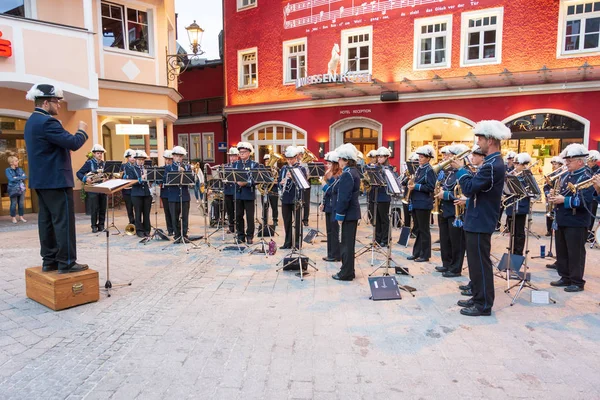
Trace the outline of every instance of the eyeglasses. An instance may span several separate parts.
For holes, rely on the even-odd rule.
[[[51,103],[60,104],[61,102],[61,101],[57,99],[52,99],[50,100],[47,101]]]

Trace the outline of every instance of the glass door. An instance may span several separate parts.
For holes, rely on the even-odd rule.
[[[1,133],[0,136],[0,151],[4,154],[12,153],[19,158],[19,165],[25,172],[25,174],[29,175],[29,171],[27,155],[25,151],[25,142],[22,135],[10,135]],[[10,199],[7,192],[8,180],[5,172],[9,165],[6,157],[0,157],[0,215],[10,215]],[[28,187],[28,181],[25,181],[26,190],[25,197],[25,212],[29,213],[33,212],[32,192]]]

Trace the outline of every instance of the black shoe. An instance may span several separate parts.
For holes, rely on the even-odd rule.
[[[473,296],[473,293],[471,289],[467,289],[469,290],[463,290],[461,291],[461,295],[466,296]]]
[[[105,230],[105,226],[103,225],[99,225],[98,227],[98,231],[101,232],[103,232]]]
[[[547,237],[552,236],[552,233],[550,232],[548,232],[544,235]]]
[[[407,260],[413,261],[411,260],[415,260],[419,257],[412,255],[410,256],[409,257],[408,255]]]
[[[323,257],[322,259],[327,262],[333,262],[337,260],[334,258],[327,257]]]
[[[283,249],[285,250],[286,249],[291,249],[291,246],[287,245],[284,245],[278,248]]]
[[[584,288],[580,286],[576,285],[570,285],[564,288],[565,293],[566,292],[579,292],[584,290]]]
[[[428,262],[429,260],[429,258],[424,258],[420,257],[414,260],[416,262]]]
[[[344,278],[342,278],[338,275],[340,274],[334,274],[333,276],[332,274],[332,278],[335,280],[344,281],[351,281],[354,279],[352,278],[348,279]]]
[[[458,306],[465,308],[472,307],[474,306],[474,302],[473,299],[469,299],[467,300],[459,300],[457,303]]]
[[[557,287],[567,287],[571,286],[571,285],[570,281],[563,278],[561,278],[557,281],[553,281],[549,284],[552,286]]]
[[[81,264],[75,263],[70,267],[66,269],[59,269],[57,273],[62,274],[71,273],[84,271],[88,269],[88,265],[86,264]]]
[[[92,229],[92,233],[96,233],[98,232],[98,228],[95,226],[93,226]]]
[[[236,241],[238,244],[240,243],[244,243],[245,242],[245,238],[243,237],[238,237],[237,236]]]
[[[139,230],[136,234],[138,237],[142,238],[146,237],[145,236],[144,232],[139,232]]]
[[[478,309],[474,306],[470,307],[461,309],[460,312],[462,315],[471,316],[490,316],[491,314],[491,310],[486,311],[482,311]]]
[[[246,239],[246,241],[248,245],[252,245],[253,243],[253,238],[249,237]]]
[[[175,234],[172,232],[168,232],[168,236],[172,236]]]
[[[179,244],[183,243],[181,237],[176,237],[174,238],[174,242],[175,244]]]
[[[447,278],[460,277],[462,273],[458,272],[459,273],[455,272],[447,271],[443,273],[442,272],[442,276]]]
[[[303,221],[303,225],[306,227],[310,226],[309,225],[309,222],[307,221]]]
[[[58,270],[58,265],[56,264],[50,264],[46,265],[43,265],[42,268],[42,272],[50,272]]]
[[[278,222],[277,221],[273,221],[273,227],[277,227],[278,226]]]
[[[546,268],[551,269],[557,269],[557,267],[556,263],[552,263],[554,264],[546,264]]]
[[[436,266],[435,269],[437,272],[447,272],[448,270],[448,268],[443,266]]]
[[[471,290],[471,286],[469,285],[460,285],[459,288],[462,291]]]

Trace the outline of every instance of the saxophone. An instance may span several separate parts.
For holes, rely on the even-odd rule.
[[[435,185],[434,192],[434,206],[432,212],[432,214],[437,215],[440,213],[440,206],[441,200],[437,197],[441,190],[441,186],[440,181],[437,181]]]
[[[410,202],[410,197],[413,189],[411,188],[409,188],[405,196],[403,200],[402,198],[402,203],[407,204],[411,203]],[[409,175],[409,177],[407,185],[410,186],[415,184],[415,180],[413,175]]]

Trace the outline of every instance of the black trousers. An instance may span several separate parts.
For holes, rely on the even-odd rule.
[[[431,210],[413,210],[414,228],[414,231],[416,235],[416,239],[413,248],[413,256],[428,259],[431,257],[431,243],[430,222]]]
[[[517,214],[514,218],[514,232],[512,232],[512,216],[511,219],[511,224],[509,227],[513,236],[513,254],[519,255],[523,255],[525,244],[526,238],[525,227],[528,215],[526,214]]]
[[[339,222],[332,220],[332,213],[325,213],[326,219],[327,248],[327,258],[332,258],[337,260],[341,259],[340,250]]]
[[[341,239],[340,252],[342,263],[340,271],[338,274],[341,279],[355,279],[355,249],[358,221],[344,221],[341,226]]]
[[[168,198],[161,198],[161,202],[163,207],[167,229],[168,234],[174,234],[173,222],[170,209]]]
[[[224,196],[225,202],[225,211],[227,215],[228,223],[230,232],[234,232],[235,230],[235,217],[234,196],[232,195],[226,195]]]
[[[135,223],[136,231],[145,235],[149,235],[151,230],[150,215],[151,208],[152,202],[152,196],[133,196],[131,197],[135,212]]]
[[[375,241],[381,245],[388,245],[389,237],[388,239],[390,221],[388,212],[389,214],[390,202],[384,202],[382,203],[377,203],[376,216],[376,226]]]
[[[292,247],[292,225],[295,229],[294,236],[294,247],[298,249],[302,248],[301,234],[302,230],[301,215],[301,209],[297,208],[293,216],[295,204],[282,204],[282,216],[284,225],[285,235],[284,247]]]
[[[375,202],[373,201],[369,201],[368,204],[368,216],[369,222],[372,226],[374,224],[375,206]]]
[[[412,212],[409,211],[409,205],[403,203],[403,216],[404,214],[403,226],[407,227],[411,227],[411,224]]]
[[[279,212],[278,207],[279,195],[268,194],[268,200],[265,202],[264,196],[261,196],[262,207],[263,213],[263,221],[267,221],[266,222],[268,226],[268,215],[269,209],[272,209],[272,219],[274,224],[277,224],[278,220]]]
[[[500,211],[500,213],[498,219],[497,227],[499,230],[502,226],[502,219],[505,211],[505,207],[501,206]],[[508,216],[507,217],[508,219]]]
[[[88,192],[87,194],[90,208],[91,220],[91,227],[93,228],[104,229],[105,221],[107,206],[107,195],[98,193],[94,193]]]
[[[449,272],[461,274],[466,250],[465,247],[464,230],[453,226],[455,219],[454,215],[447,218],[444,218],[441,212],[438,216],[438,221],[440,236],[440,246],[442,265],[447,268]]]
[[[597,211],[598,207],[598,202],[594,200],[591,205],[591,212],[594,217],[596,216]],[[596,219],[594,218],[592,218],[592,220],[588,230],[591,231],[594,229],[594,225],[596,221]]]
[[[585,268],[586,254],[586,250],[585,246],[588,232],[586,227],[561,227],[559,226],[555,233],[556,235],[556,250],[557,260],[556,262],[558,274],[573,285],[584,287],[586,281],[583,278]]]
[[[74,213],[73,192],[73,188],[63,188],[61,189],[35,189],[39,199],[38,228],[41,248],[40,253],[43,260],[43,265],[58,265],[58,269],[68,269],[77,261],[76,244],[75,215]]]
[[[172,224],[174,231],[174,236],[175,240],[179,238],[183,228],[183,236],[186,237],[188,236],[188,228],[190,201],[184,201],[182,202],[169,202],[170,213],[172,220]],[[180,214],[181,216],[181,222],[180,219]]]
[[[134,224],[135,222],[134,209],[130,194],[127,194],[123,193],[123,199],[124,199],[128,217],[129,224]],[[164,207],[164,202],[163,205]]]
[[[236,220],[237,236],[239,240],[244,239],[244,230],[245,232],[245,236],[249,238],[253,238],[255,230],[255,208],[254,210],[255,200],[236,200]],[[244,213],[246,216],[247,230],[244,229]]]
[[[492,307],[495,299],[493,267],[490,256],[491,246],[491,234],[481,233],[465,232],[467,259],[473,294],[473,300],[477,308],[482,311],[489,311]]]
[[[311,189],[309,188],[310,189],[305,189],[303,192],[303,219],[302,219],[305,224],[308,224],[309,220],[310,209],[310,205]]]
[[[546,221],[547,233],[550,233],[552,229],[553,219],[549,217],[546,216]]]

